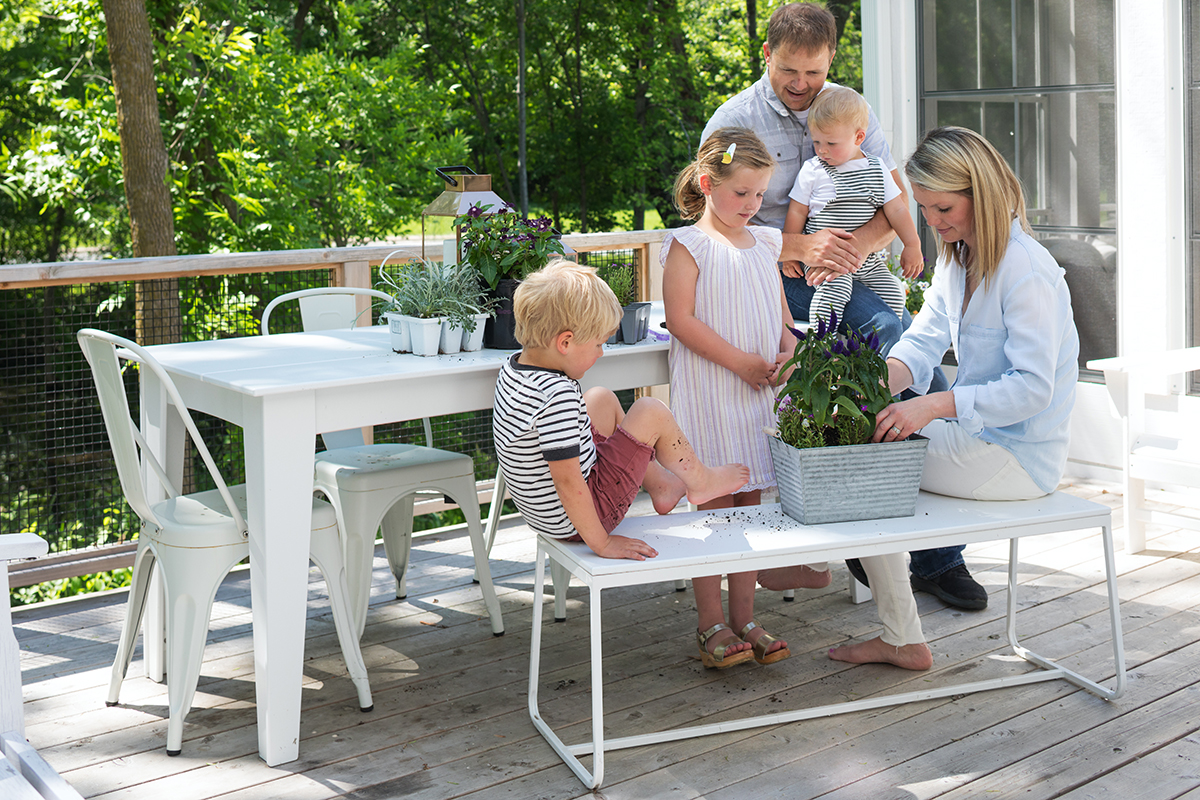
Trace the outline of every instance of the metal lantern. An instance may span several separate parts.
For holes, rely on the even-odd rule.
[[[492,214],[497,213],[507,205],[506,201],[493,192],[491,175],[478,175],[469,167],[460,165],[435,168],[435,172],[446,182],[444,192],[422,211],[421,256],[425,259],[425,217],[430,216],[441,216],[458,217],[475,205],[481,206],[488,205],[492,206],[486,213]],[[460,230],[456,225],[455,233],[456,249],[456,259],[461,251]],[[449,173],[460,173],[457,178]]]

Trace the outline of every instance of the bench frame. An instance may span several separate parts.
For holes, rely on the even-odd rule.
[[[1126,678],[1110,508],[1060,492],[1030,501],[984,502],[941,497],[921,492],[914,517],[806,526],[783,516],[777,505],[627,519],[619,533],[645,539],[660,552],[657,558],[640,562],[599,558],[586,545],[538,536],[534,597],[543,599],[533,607],[528,704],[531,722],[585,786],[596,790],[604,779],[604,751],[622,749],[1008,687],[1062,679],[1110,701],[1124,693]],[[801,564],[1003,539],[1010,539],[1007,617],[1007,637],[1013,653],[1041,669],[1029,673],[758,716],[605,740],[604,728],[601,616],[602,589]],[[1016,632],[1018,538],[1097,527],[1101,528],[1116,679],[1111,689],[1021,646]],[[539,714],[538,699],[546,559],[557,573],[565,569],[589,587],[592,715],[592,741],[567,746]],[[784,522],[739,528],[746,533],[732,545],[719,543],[713,532],[736,525],[719,522],[733,512],[758,513],[764,520],[774,515]],[[578,756],[592,754],[592,772],[585,768]]]

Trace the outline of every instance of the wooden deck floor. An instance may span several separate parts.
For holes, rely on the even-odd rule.
[[[182,756],[165,756],[166,687],[136,676],[126,680],[120,707],[105,708],[104,696],[124,604],[123,592],[14,612],[21,649],[28,739],[85,797],[196,800],[203,798],[356,798],[571,798],[591,796],[535,732],[526,712],[533,545],[528,530],[515,519],[502,529],[492,559],[508,634],[492,637],[477,587],[473,587],[467,538],[455,531],[417,541],[407,601],[388,601],[383,560],[378,558],[376,590],[363,643],[375,698],[374,712],[360,714],[341,660],[318,574],[312,576],[299,761],[270,769],[257,756],[248,572],[232,574],[219,592],[196,703],[187,720]],[[1161,530],[1142,554],[1117,553],[1130,689],[1112,704],[1058,681],[611,753],[607,759],[604,798],[898,798],[1061,797],[1200,798],[1200,540],[1186,532]],[[990,609],[963,613],[918,593],[924,628],[935,655],[935,670],[920,675],[878,665],[853,667],[828,660],[828,647],[877,632],[874,604],[850,605],[844,565],[835,565],[833,586],[784,603],[777,594],[759,590],[759,622],[790,641],[794,657],[770,668],[749,664],[723,673],[705,671],[694,657],[693,597],[665,584],[606,593],[605,673],[609,736],[634,733],[652,716],[663,727],[733,719],[752,709],[795,707],[931,686],[953,674],[955,681],[1024,669],[1003,653],[1007,543],[970,547],[967,563],[991,592]],[[1022,545],[1020,629],[1033,648],[1093,675],[1113,675],[1099,538],[1092,532],[1027,539]],[[566,623],[546,627],[542,714],[572,742],[588,737],[589,704],[585,594],[573,587]],[[1121,497],[1102,484],[1074,484],[1068,490],[1119,509]],[[130,676],[140,675],[140,650]]]

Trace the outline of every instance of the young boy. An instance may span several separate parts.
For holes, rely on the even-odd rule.
[[[684,495],[697,504],[733,492],[748,481],[748,469],[740,464],[709,468],[699,461],[665,404],[651,398],[637,400],[626,415],[612,391],[596,387],[583,395],[577,382],[603,353],[603,345],[619,324],[622,311],[614,295],[593,269],[559,260],[525,279],[514,296],[516,337],[524,347],[504,364],[496,388],[493,430],[498,458],[512,498],[531,528],[555,538],[580,538],[602,557],[642,560],[658,554],[646,542],[611,534],[626,513],[641,485],[647,490],[658,513],[668,513]]]
[[[839,228],[851,232],[867,222],[880,207],[905,246],[900,258],[904,277],[915,278],[922,273],[924,265],[915,226],[893,177],[877,158],[865,156],[860,147],[865,138],[869,119],[869,105],[857,92],[846,87],[829,86],[813,100],[807,119],[816,155],[804,163],[789,195],[791,200],[784,228],[785,233],[810,233],[827,228]],[[841,275],[817,287],[810,308],[809,321],[828,320],[832,312],[841,318],[852,291],[852,281],[858,281],[874,291],[901,317],[905,306],[905,289],[877,253],[872,253],[853,275]]]

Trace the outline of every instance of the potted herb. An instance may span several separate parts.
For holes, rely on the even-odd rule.
[[[399,353],[411,352],[410,321],[413,315],[412,306],[404,290],[407,275],[411,270],[412,262],[395,268],[395,274],[388,272],[386,268],[387,260],[393,254],[387,254],[379,268],[379,281],[375,287],[391,295],[391,300],[383,305],[381,316],[387,320],[393,351]]]
[[[647,335],[651,303],[636,301],[634,274],[632,265],[618,264],[606,269],[603,278],[614,293],[624,312],[619,330],[619,338],[627,344],[632,344],[642,340]],[[609,343],[614,343],[611,338]]]
[[[911,515],[914,511],[928,439],[915,434],[902,442],[870,443],[875,427],[876,415],[892,401],[886,382],[887,367],[875,332],[864,339],[856,331],[844,339],[837,332],[837,316],[832,314],[829,324],[821,320],[815,330],[799,333],[794,355],[782,366],[782,371],[792,370],[776,401],[777,429],[769,443],[784,512],[804,524]]]
[[[491,205],[474,205],[464,214],[456,218],[454,223],[460,230],[463,262],[470,265],[479,275],[487,292],[496,303],[496,316],[488,320],[485,335],[486,346],[514,350],[520,347],[514,336],[515,322],[512,316],[512,296],[520,280],[545,265],[551,256],[564,254],[558,232],[553,230],[550,218],[525,219],[514,209],[506,204],[496,214],[488,214]]]

